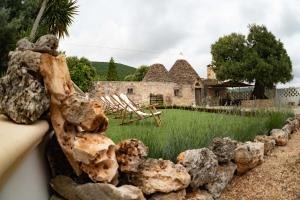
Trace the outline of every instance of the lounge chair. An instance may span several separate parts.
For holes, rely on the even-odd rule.
[[[104,97],[100,96],[102,97],[96,97],[98,96],[94,97],[96,100],[100,101],[102,105],[105,112],[107,113],[108,111],[108,113],[111,112],[112,109],[110,104],[106,101]]]
[[[121,116],[121,114],[124,109],[124,108],[119,105],[118,102],[117,102],[111,98],[111,97],[107,95],[108,96],[104,96],[103,98],[107,103],[110,107],[112,115],[113,114],[118,114],[113,118],[120,118]]]
[[[161,124],[161,120],[160,118],[161,112],[156,110],[155,106],[154,105],[150,105],[147,107],[142,108],[142,107],[139,106],[127,97],[125,94],[121,93],[122,94],[115,94],[115,96],[117,96],[119,98],[123,105],[127,105],[126,106],[122,114],[122,120],[121,125],[122,125],[145,119],[148,118],[153,117],[157,126],[160,126]],[[149,110],[149,112],[144,112],[144,108],[145,109]],[[128,121],[128,114],[130,115],[130,119]]]
[[[132,112],[133,110],[126,105],[128,104],[126,104],[121,100],[119,96],[115,94],[116,95],[111,95],[112,99],[114,99],[117,104],[118,102],[118,104],[122,109],[123,107],[123,110],[127,109],[128,112]],[[129,108],[126,108],[127,107]]]

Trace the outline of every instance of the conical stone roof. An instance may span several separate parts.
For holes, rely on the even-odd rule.
[[[150,82],[172,82],[172,80],[169,76],[168,72],[164,66],[165,65],[159,64],[154,64],[150,66],[149,70],[143,79],[143,81]]]
[[[172,67],[169,72],[170,79],[171,77],[174,83],[175,82],[181,84],[193,84],[195,81],[200,79],[199,75],[197,73],[194,69],[186,60],[182,59],[178,59]]]

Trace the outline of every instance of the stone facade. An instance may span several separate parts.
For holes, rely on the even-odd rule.
[[[145,105],[148,105],[150,102],[150,94],[159,95],[163,95],[164,104],[167,105],[190,106],[196,104],[195,93],[195,87],[200,87],[198,88],[203,89],[203,84],[199,82],[199,86],[195,86],[187,84],[180,85],[176,83],[172,82],[138,82],[116,81],[100,81],[96,83],[96,89],[95,94],[98,96],[110,95],[116,93],[123,93],[127,95],[131,99],[135,102]],[[175,90],[178,90],[177,94],[175,96]]]
[[[154,64],[150,66],[149,70],[143,79],[143,81],[150,82],[173,82],[168,73],[168,72],[165,67],[161,64]]]
[[[169,76],[171,77],[174,82],[184,84],[193,84],[195,81],[200,79],[199,75],[197,73],[191,65],[186,60],[182,59],[178,59],[172,67],[169,72]]]
[[[216,79],[216,75],[214,71],[213,72],[213,68],[212,65],[207,65],[207,79]]]
[[[224,88],[220,89],[216,89],[209,86],[219,83],[216,79],[201,79],[189,62],[181,58],[175,62],[169,72],[163,65],[158,63],[151,65],[149,71],[141,82],[111,81],[97,81],[94,93],[98,96],[110,95],[116,93],[124,93],[132,100],[141,104],[147,105],[154,102],[151,99],[159,96],[159,102],[161,105],[162,101],[164,105],[189,106],[199,105],[203,106],[210,105],[214,106],[219,104],[219,97],[225,92]]]

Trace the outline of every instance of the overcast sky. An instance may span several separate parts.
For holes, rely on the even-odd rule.
[[[249,1],[239,0],[212,0],[208,1],[200,0],[78,0],[79,12],[69,30],[70,36],[61,40],[60,49],[66,51],[67,56],[84,56],[93,61],[108,61],[112,56],[117,62],[137,67],[143,64],[149,65],[158,62],[164,64],[167,69],[171,68],[181,51],[201,77],[206,77],[206,65],[211,62],[210,46],[221,36],[235,32],[247,34],[247,25],[252,23],[263,24],[283,42],[292,61],[293,65],[294,79],[291,83],[300,83],[300,59],[299,55],[300,43],[300,0],[253,0]]]

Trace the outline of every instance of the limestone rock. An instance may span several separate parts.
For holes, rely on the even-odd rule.
[[[179,164],[175,164],[168,160],[160,160],[149,158],[140,164],[137,172],[130,175],[129,180],[130,183],[140,188],[143,192],[143,193],[148,195],[157,192],[167,193],[184,189],[190,184],[191,178],[187,171],[183,166]]]
[[[108,120],[106,116],[104,114],[101,106],[98,102],[94,101],[91,101],[83,96],[77,94],[73,94],[62,103],[61,109],[63,116],[68,122],[81,127],[84,131],[95,132],[104,132],[107,128],[108,124]]]
[[[294,131],[297,131],[299,128],[299,123],[298,119],[294,119],[292,122],[294,126]]]
[[[282,130],[288,134],[288,135],[292,134],[293,128],[291,124],[285,124],[282,128]]]
[[[289,134],[281,129],[273,129],[271,132],[271,136],[275,139],[276,143],[276,145],[280,146],[284,146],[288,143],[289,135]]]
[[[237,170],[239,174],[241,174],[245,173],[251,169],[262,163],[264,158],[264,143],[258,142],[246,142],[246,143],[239,145],[238,146],[235,150],[234,160],[237,165]]]
[[[157,193],[152,196],[149,200],[185,200],[186,192],[184,188],[183,190],[181,190],[177,192],[173,192],[165,194],[163,193]]]
[[[16,49],[20,51],[28,50],[32,50],[34,48],[34,44],[30,42],[27,38],[22,38],[24,39],[19,40],[16,45],[17,47]]]
[[[224,163],[229,162],[234,158],[234,151],[237,145],[237,141],[233,140],[228,137],[224,137],[226,138],[214,138],[212,143],[210,146],[210,148],[217,157],[217,159],[220,163]]]
[[[295,120],[296,118],[300,123],[300,114],[296,114],[295,116]]]
[[[100,200],[98,199],[105,200],[145,200],[145,199],[140,189],[131,185],[124,185],[120,187],[115,187],[114,185],[101,183],[88,183],[79,185],[74,182],[71,178],[64,176],[58,176],[51,180],[51,187],[59,194],[66,199],[71,200]]]
[[[214,199],[211,194],[204,190],[203,190],[198,189],[194,191],[186,194],[186,196],[185,200],[214,200]]]
[[[81,174],[81,176],[77,176],[74,172],[68,161],[61,148],[56,138],[55,133],[51,138],[47,146],[46,151],[47,158],[50,170],[51,179],[59,175],[62,175],[67,176],[71,178],[77,183],[82,183],[91,182],[90,178],[85,174]]]
[[[27,124],[31,124],[41,117],[44,112],[49,109],[50,102],[50,98],[43,84],[42,77],[39,72],[40,58],[41,54],[27,50],[25,51],[18,51],[10,52],[9,58],[8,69],[6,75],[0,79],[0,112],[4,113],[11,119],[17,123]]]
[[[106,117],[103,112],[102,108],[97,103],[90,100],[88,98],[84,100],[78,98],[75,92],[66,61],[65,57],[62,55],[55,57],[49,54],[42,54],[41,59],[40,71],[47,89],[51,96],[51,120],[58,142],[70,164],[77,176],[84,172],[95,182],[101,182],[117,184],[118,166],[115,154],[115,147],[112,141],[103,135],[102,131],[106,129],[108,122]],[[71,107],[73,103],[75,107]]]
[[[36,42],[34,46],[34,47],[33,51],[43,53],[47,53],[54,56],[57,56],[58,54],[56,50],[58,47],[59,40],[53,35],[49,34],[47,35],[41,36]]]
[[[103,135],[95,134],[84,134],[79,137],[75,137],[73,148],[73,155],[75,160],[81,162],[81,169],[88,174],[91,179],[96,182],[111,182],[117,178],[118,170],[118,164],[115,155],[115,146],[112,140],[107,137]]]
[[[229,162],[229,163],[218,166],[216,181],[213,182],[206,185],[206,187],[211,194],[212,194],[214,198],[218,198],[225,187],[226,187],[233,177],[235,171],[237,167],[235,163]]]
[[[137,172],[138,166],[143,162],[145,158],[148,154],[148,147],[147,147],[140,141],[136,139],[129,139],[121,142],[117,145],[116,155],[119,166],[120,171],[125,172]]]
[[[216,177],[216,173],[218,165],[218,163],[216,155],[210,150],[206,148],[205,148],[200,149],[188,150],[187,151],[180,153],[178,157],[177,158],[177,163],[181,164],[186,168],[188,172],[191,176],[191,182],[190,186],[193,188],[198,188],[198,187],[208,183],[213,182]]]
[[[73,145],[73,149],[74,158],[80,162],[84,163],[85,164],[90,164],[95,158],[101,154],[106,155],[111,147],[114,147],[114,144],[112,140],[107,137],[103,135],[93,134],[81,134],[83,135],[78,135],[75,139]]]
[[[261,135],[259,135],[255,137],[254,141],[256,142],[260,142],[264,143],[264,155],[268,155],[272,152],[275,147],[276,143],[275,139],[271,136]]]
[[[286,121],[289,126],[290,124],[292,131],[291,129],[291,133],[295,132],[298,128],[299,130],[299,120],[297,118],[293,118],[291,117],[286,120]]]
[[[44,83],[47,88],[48,91],[51,95],[51,103],[56,105],[59,106],[70,96],[74,94],[74,90],[73,83],[71,79],[66,60],[64,56],[62,55],[55,57],[48,54],[42,54],[41,56],[41,60],[40,71],[43,77]]]

